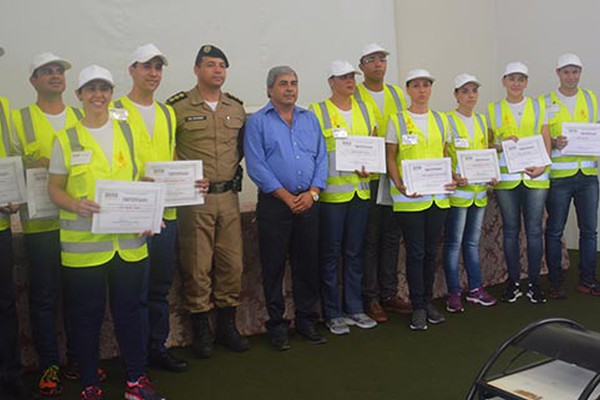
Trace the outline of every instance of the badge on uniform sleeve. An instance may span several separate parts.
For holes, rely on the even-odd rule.
[[[332,133],[333,133],[333,137],[337,139],[343,138],[347,138],[348,137],[348,133],[346,129],[344,128],[333,128]]]
[[[454,141],[454,146],[457,148],[467,148],[469,147],[469,143],[468,139],[464,138],[455,138]]]
[[[416,135],[408,134],[404,134],[406,135],[402,135],[402,145],[417,145],[418,143],[418,136]]]
[[[88,150],[86,151],[73,151],[71,155],[71,166],[84,165],[91,163],[92,151]]]

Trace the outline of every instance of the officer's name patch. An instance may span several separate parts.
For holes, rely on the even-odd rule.
[[[194,121],[202,121],[207,119],[207,116],[201,115],[199,116],[193,116],[185,117],[185,121],[187,122]]]

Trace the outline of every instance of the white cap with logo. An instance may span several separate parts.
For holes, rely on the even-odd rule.
[[[165,66],[168,66],[168,60],[164,55],[154,44],[150,43],[139,47],[133,52],[130,64],[131,65],[138,62],[144,63],[156,57],[160,58]]]
[[[363,47],[361,52],[360,59],[368,55],[376,53],[382,53],[386,55],[386,56],[390,54],[387,50],[378,44],[376,43],[369,43]]]
[[[56,55],[50,52],[45,52],[38,55],[34,58],[30,67],[30,76],[33,76],[34,72],[39,68],[45,65],[52,63],[56,63],[62,66],[66,71],[72,67],[71,63],[67,60]]]
[[[349,62],[341,60],[332,61],[330,70],[329,77],[333,77],[342,76],[351,73],[357,74],[361,74],[361,72],[354,68]]]
[[[455,84],[455,89],[458,89],[468,83],[473,83],[477,85],[478,87],[482,85],[481,84],[474,75],[467,74],[467,73],[457,75],[454,82]]]
[[[409,71],[404,82],[408,84],[411,81],[417,79],[426,79],[432,82],[432,84],[435,80],[435,79],[428,70],[424,69],[414,69]]]
[[[109,70],[106,69],[97,65],[90,65],[81,70],[79,77],[77,89],[78,90],[88,83],[95,80],[102,80],[108,83],[113,87],[115,86],[114,81],[112,75]]]
[[[520,62],[511,62],[506,65],[503,77],[507,76],[511,74],[519,73],[524,75],[528,78],[528,68],[524,63]]]
[[[571,65],[583,68],[583,64],[578,56],[572,53],[566,53],[561,55],[558,59],[556,68],[559,69],[563,68],[563,67]]]

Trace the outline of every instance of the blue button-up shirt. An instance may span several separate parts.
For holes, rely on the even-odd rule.
[[[291,126],[285,122],[270,101],[267,105],[254,114],[247,120],[244,139],[244,153],[249,176],[262,192],[270,193],[282,187],[288,191],[295,194],[306,191],[311,187],[325,188],[327,176],[327,160],[326,145],[317,119],[313,113],[298,106],[294,107],[292,122]]]

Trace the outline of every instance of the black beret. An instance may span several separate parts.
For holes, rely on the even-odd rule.
[[[221,58],[225,63],[226,68],[228,68],[229,64],[228,60],[223,51],[214,45],[207,44],[202,46],[201,47],[196,57],[195,64],[196,66],[200,65],[203,56],[218,58]]]

